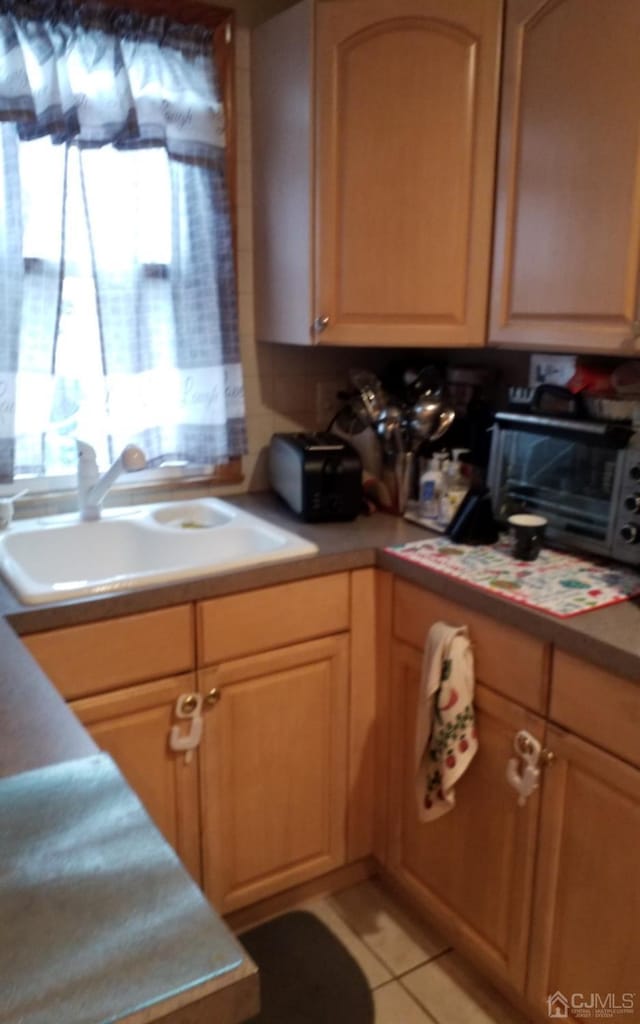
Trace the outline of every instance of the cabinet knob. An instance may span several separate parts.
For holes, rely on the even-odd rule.
[[[320,333],[326,329],[330,322],[330,317],[326,315],[322,315],[315,318],[312,325],[312,331],[315,333]]]
[[[221,694],[220,690],[214,687],[208,692],[204,698],[204,702],[206,705],[211,707],[216,705],[221,698]]]
[[[193,713],[196,709],[198,705],[198,696],[193,694],[182,697],[180,703],[180,708],[184,713],[189,714]]]
[[[553,751],[547,748],[543,748],[540,752],[539,759],[539,765],[542,767],[547,767],[552,765],[556,759],[556,755]]]

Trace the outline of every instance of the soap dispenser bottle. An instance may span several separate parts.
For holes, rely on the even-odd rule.
[[[460,460],[462,455],[468,454],[468,449],[453,449],[452,458],[448,460],[443,468],[444,474],[440,505],[440,524],[445,530],[453,519],[458,509],[465,497],[470,487],[470,480],[464,473],[465,466]]]
[[[425,469],[420,475],[419,486],[419,515],[421,519],[437,521],[439,517],[442,488],[442,471],[440,467],[440,461],[437,456],[433,456],[427,463]]]

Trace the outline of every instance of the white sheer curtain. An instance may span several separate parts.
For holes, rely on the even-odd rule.
[[[3,4],[0,23],[0,257],[0,349],[0,480],[27,474],[60,474],[73,469],[76,435],[95,444],[103,463],[130,440],[142,445],[151,461],[181,460],[202,466],[246,451],[231,230],[226,190],[223,120],[212,60],[211,40],[205,31],[98,7],[36,1]]]

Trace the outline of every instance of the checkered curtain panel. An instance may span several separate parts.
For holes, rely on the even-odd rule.
[[[140,444],[152,464],[175,460],[201,466],[245,453],[246,443],[231,229],[225,174],[224,118],[216,80],[211,37],[205,29],[66,0],[0,0],[0,481],[27,474],[56,476],[74,472],[76,436],[93,444],[104,464],[129,442]]]

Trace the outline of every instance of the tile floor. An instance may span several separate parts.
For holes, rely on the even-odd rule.
[[[366,881],[342,892],[306,902],[302,907],[312,912],[335,934],[359,964],[373,992],[376,1013],[375,1024],[527,1024],[526,1019],[509,1005],[495,989],[487,985],[463,959],[434,930],[413,919],[376,881]]]

